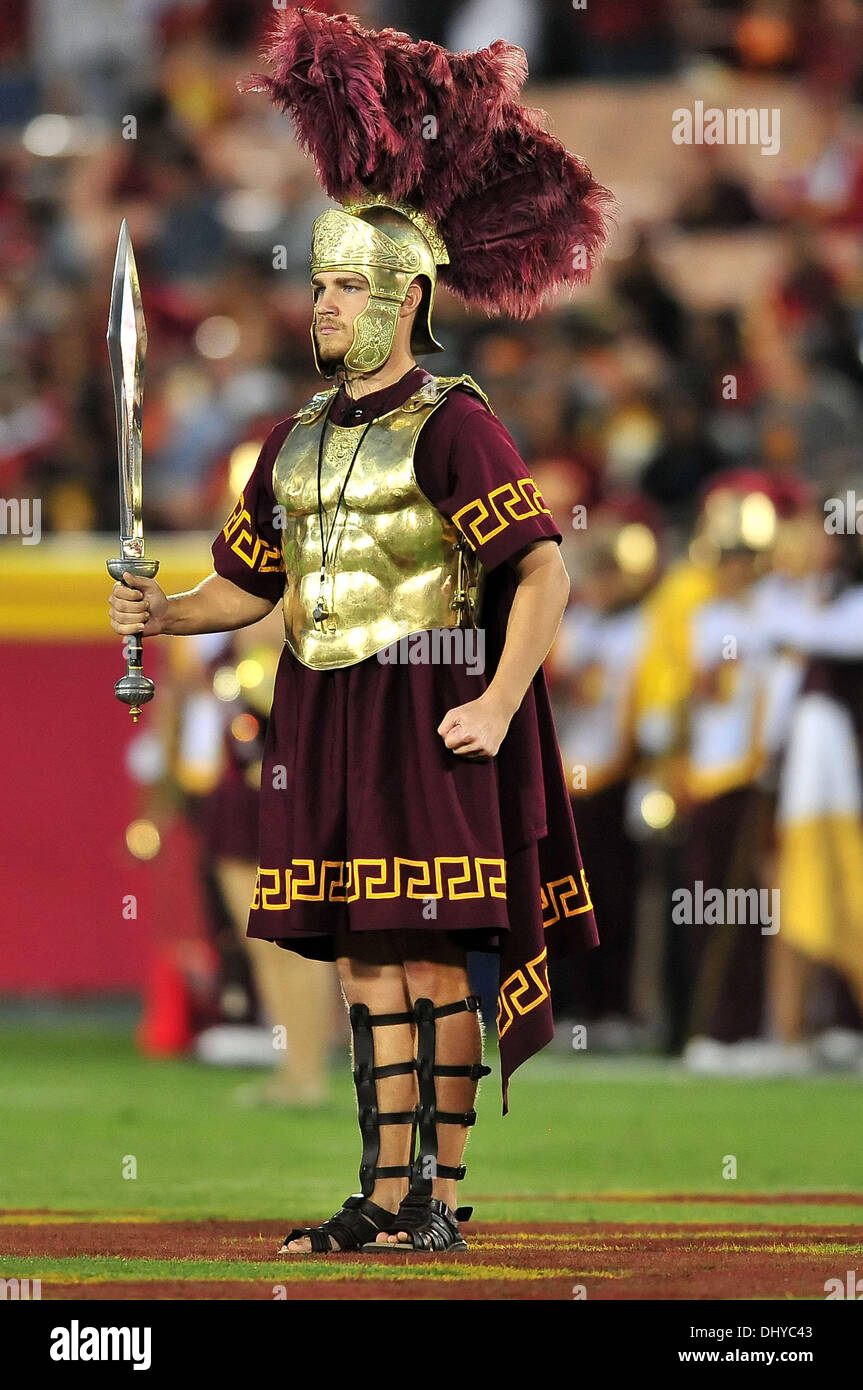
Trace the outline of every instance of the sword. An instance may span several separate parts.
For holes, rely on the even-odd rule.
[[[147,338],[137,270],[126,220],[122,219],[114,267],[107,336],[115,405],[118,445],[120,517],[120,557],[107,561],[108,572],[120,583],[124,572],[154,579],[159,567],[159,561],[145,558],[142,513],[142,413],[143,383]],[[141,705],[151,700],[155,692],[154,682],[142,674],[142,635],[135,633],[124,637],[126,672],[114,685],[115,697],[128,706],[133,722],[137,723],[141,713]]]

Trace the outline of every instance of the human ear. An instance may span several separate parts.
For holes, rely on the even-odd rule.
[[[400,316],[403,317],[416,311],[421,303],[422,299],[422,286],[418,280],[414,280],[409,286],[400,309]]]

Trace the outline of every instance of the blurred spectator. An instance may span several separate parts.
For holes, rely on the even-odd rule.
[[[685,310],[664,281],[654,259],[648,234],[643,229],[639,234],[631,254],[619,264],[615,274],[615,288],[617,295],[637,313],[643,327],[673,356],[678,355],[681,347],[685,321]]]
[[[47,96],[110,120],[122,115],[122,98],[130,70],[142,74],[157,61],[156,26],[160,12],[167,8],[169,0],[110,0],[76,0],[73,6],[66,0],[30,0],[30,36],[32,57]]]
[[[687,525],[691,523],[696,495],[706,480],[721,467],[723,461],[720,452],[706,432],[704,420],[694,400],[681,392],[663,401],[660,412],[663,427],[660,445],[640,476],[640,484],[648,497],[663,508],[673,521]]]
[[[712,229],[729,230],[753,226],[766,220],[764,212],[758,207],[753,193],[742,176],[729,166],[724,154],[727,147],[719,145],[704,145],[697,150],[701,158],[698,181],[688,188],[676,211],[675,220],[682,228],[692,231]]]
[[[595,4],[573,5],[583,45],[583,55],[580,75],[596,79],[638,80],[665,75],[674,71],[677,59],[672,0],[617,0],[612,4]]]
[[[525,49],[532,70],[540,61],[542,34],[541,6],[538,0],[465,0],[450,17],[445,31],[444,46],[457,52],[482,48],[505,34],[507,41]]]

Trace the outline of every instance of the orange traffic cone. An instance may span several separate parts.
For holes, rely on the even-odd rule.
[[[162,945],[151,959],[146,979],[144,1010],[136,1032],[136,1042],[145,1055],[162,1057],[178,1055],[187,1049],[193,1037],[191,992],[185,975],[178,962],[175,947]]]

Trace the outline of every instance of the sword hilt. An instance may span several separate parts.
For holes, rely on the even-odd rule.
[[[155,682],[143,674],[143,641],[141,633],[132,633],[123,638],[126,663],[126,674],[115,683],[114,692],[117,699],[128,706],[133,722],[137,723],[141,713],[141,706],[153,699],[155,692]],[[122,583],[124,572],[147,578],[155,578],[159,568],[159,561],[139,558],[115,558],[107,561],[108,572],[115,581]]]

